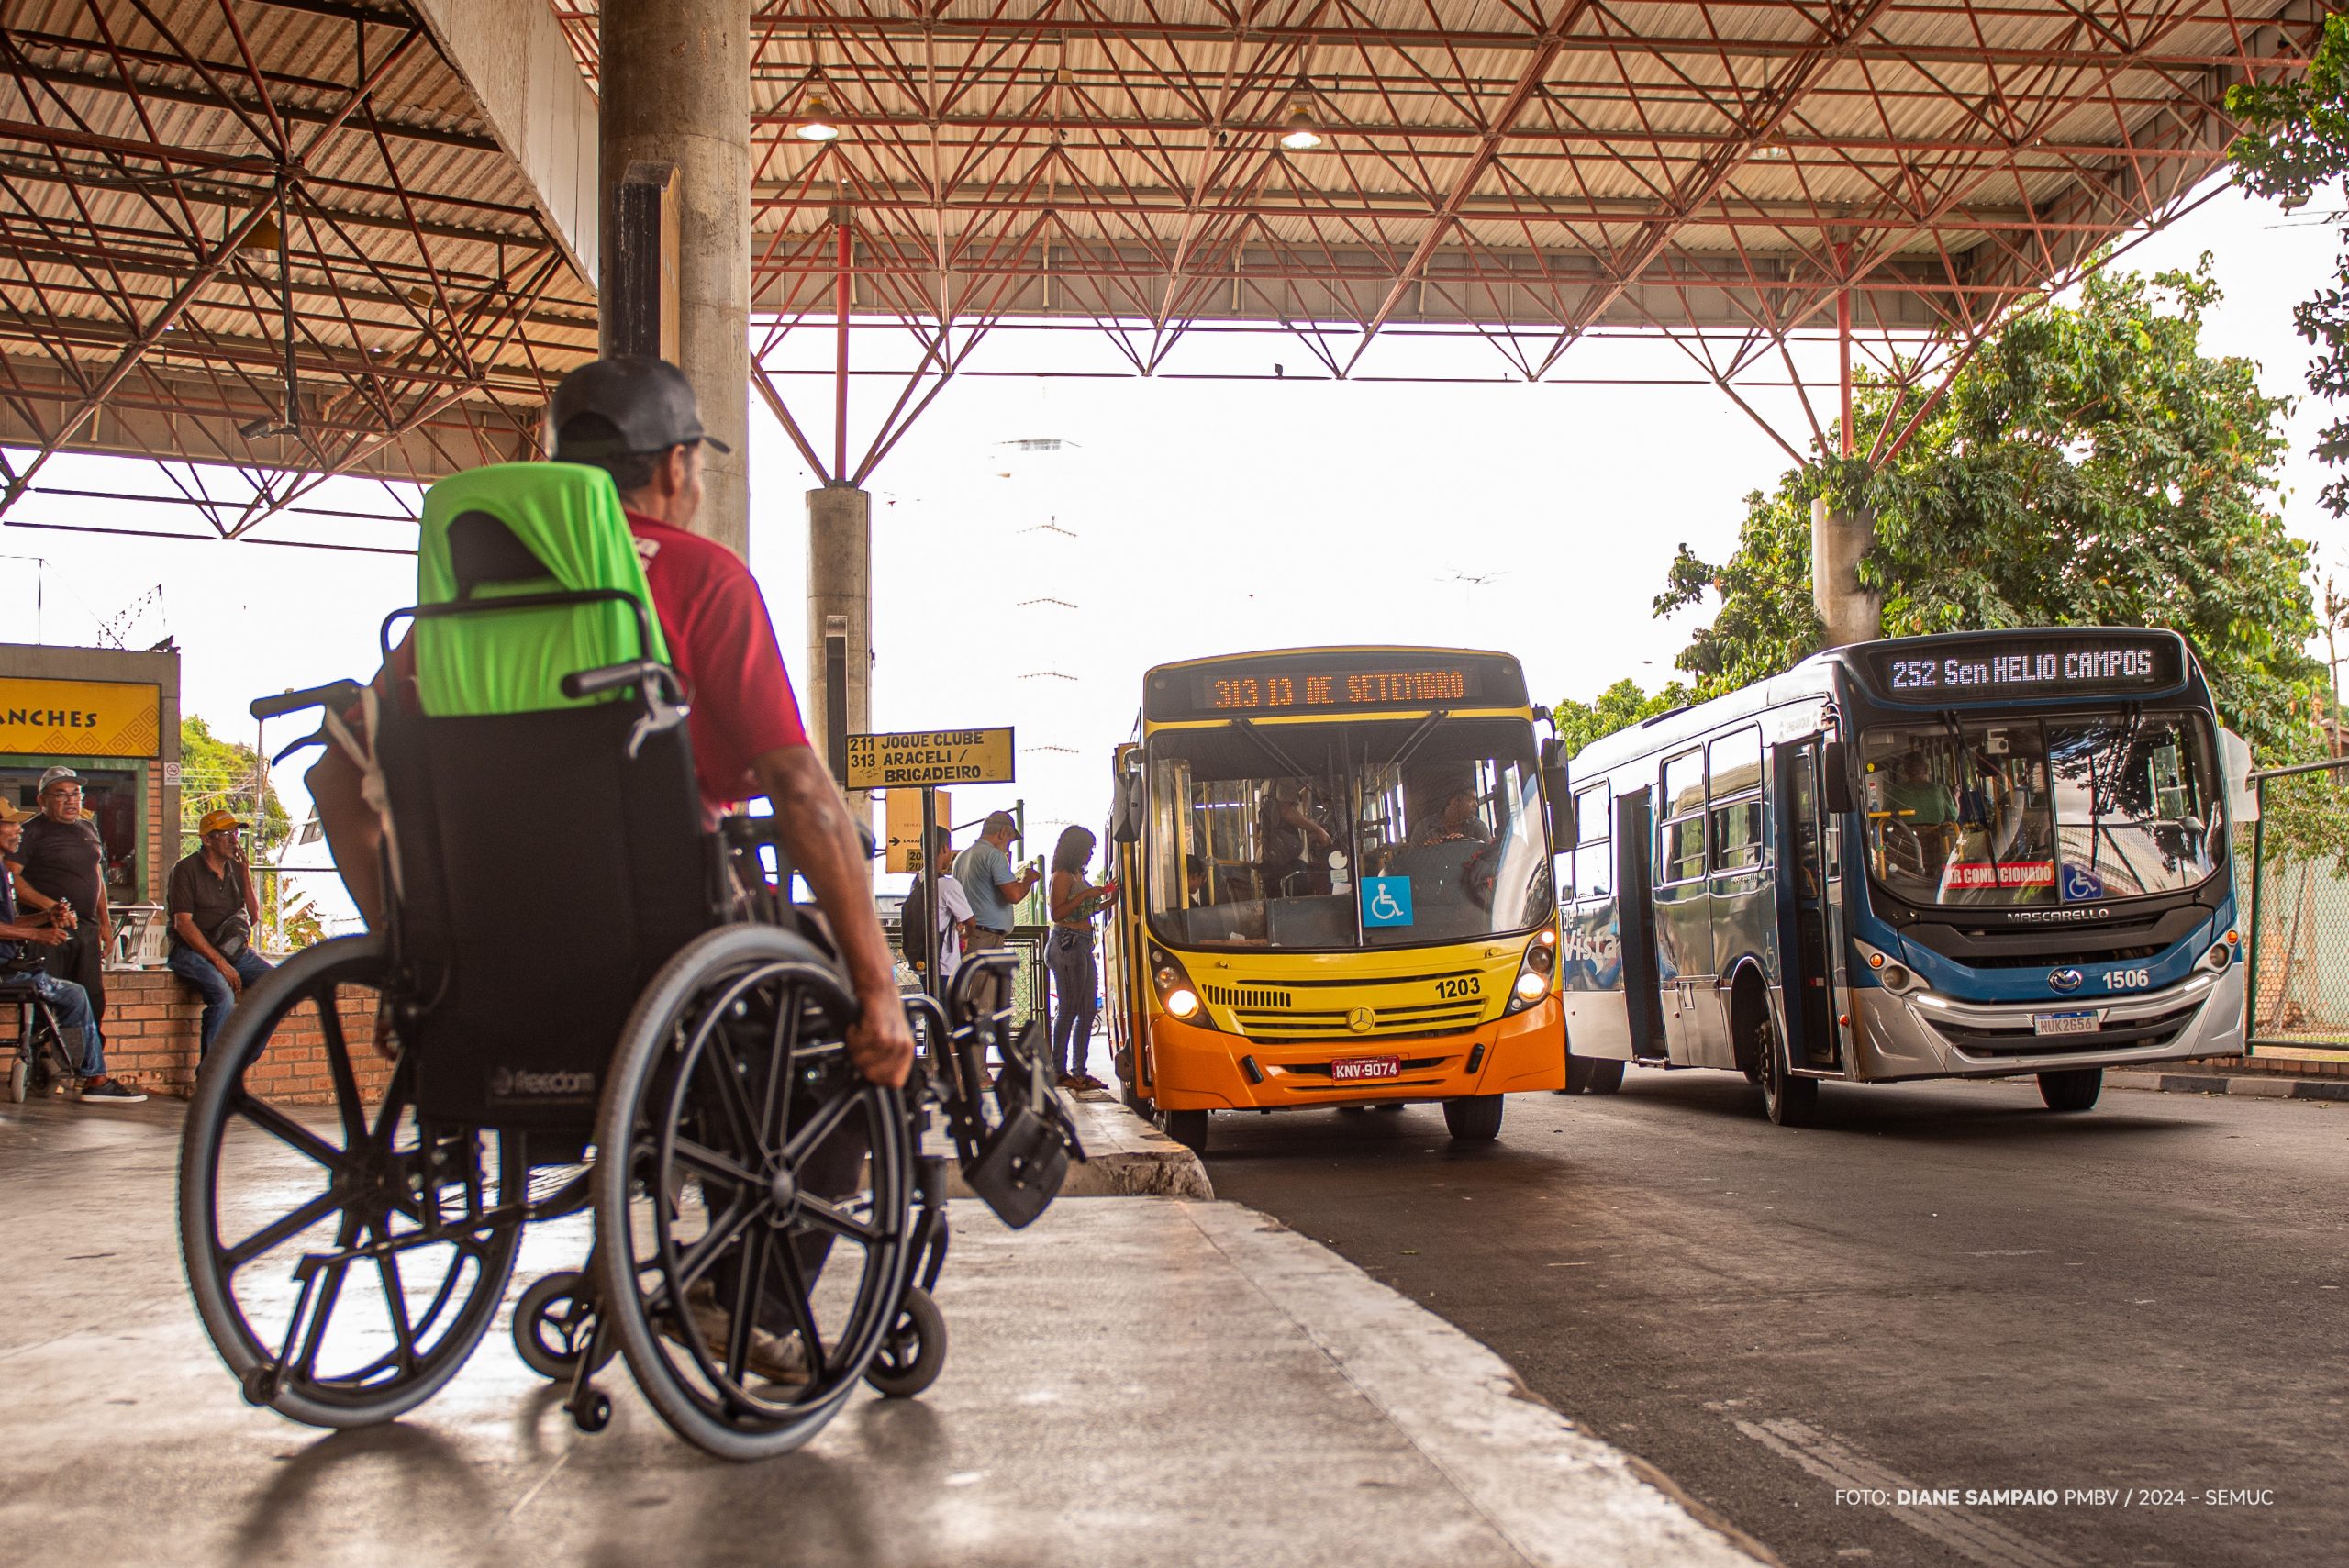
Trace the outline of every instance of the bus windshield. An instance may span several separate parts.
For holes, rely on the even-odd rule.
[[[1505,718],[1423,718],[1345,724],[1259,725],[1243,720],[1212,729],[1163,732],[1149,740],[1150,920],[1160,940],[1185,946],[1325,951],[1401,947],[1524,931],[1550,916],[1554,904],[1531,724]]]
[[[2206,719],[2195,714],[2135,712],[1922,722],[1873,728],[1863,738],[1862,757],[1869,871],[1887,890],[1916,905],[2014,906],[2120,899],[2191,888],[2213,874],[2221,860],[2223,828]]]

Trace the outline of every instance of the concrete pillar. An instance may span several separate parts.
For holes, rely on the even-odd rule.
[[[731,448],[730,455],[704,449],[704,499],[693,529],[747,556],[747,479],[750,357],[748,332],[751,287],[750,0],[602,0],[599,15],[603,255],[612,254],[613,186],[636,163],[674,164],[678,175],[678,362],[695,386],[704,428]]]
[[[1856,566],[1874,542],[1872,519],[1864,514],[1853,515],[1835,512],[1822,496],[1812,502],[1811,523],[1812,590],[1815,609],[1826,626],[1826,646],[1833,647],[1874,639],[1881,635],[1882,593],[1861,586]]]
[[[838,765],[829,748],[828,728],[833,694],[830,638],[844,638],[843,689],[846,732],[870,732],[871,617],[871,518],[869,493],[840,483],[807,491],[808,544],[807,615],[810,679],[805,720],[829,766]]]

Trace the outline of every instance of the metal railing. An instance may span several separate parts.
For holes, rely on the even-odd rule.
[[[2249,775],[2261,808],[2247,835],[2237,833],[2239,889],[2248,865],[2247,1038],[2252,1052],[2349,1054],[2349,757],[2254,772]]]

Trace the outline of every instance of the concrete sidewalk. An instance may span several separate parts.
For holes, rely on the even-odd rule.
[[[618,1409],[605,1434],[581,1435],[513,1352],[503,1318],[453,1385],[406,1420],[363,1432],[328,1436],[244,1406],[194,1318],[173,1241],[177,1103],[119,1110],[0,1106],[0,1439],[11,1459],[0,1520],[9,1560],[95,1568],[119,1563],[636,1563],[1243,1565],[1247,1568],[1751,1563],[1747,1549],[1694,1517],[1660,1480],[1531,1398],[1498,1358],[1311,1241],[1239,1205],[1162,1197],[1070,1198],[1016,1235],[968,1201],[955,1205],[956,1241],[940,1295],[953,1338],[944,1377],[917,1402],[861,1398],[802,1452],[756,1467],[715,1462],[671,1436],[616,1365],[605,1380]],[[573,1263],[585,1249],[584,1219],[533,1230],[516,1283]]]

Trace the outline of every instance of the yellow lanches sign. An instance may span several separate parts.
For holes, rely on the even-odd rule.
[[[150,684],[0,678],[0,753],[139,758],[159,756],[161,705],[160,686]]]

